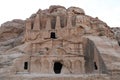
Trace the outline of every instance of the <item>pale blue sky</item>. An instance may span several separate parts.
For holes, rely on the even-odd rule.
[[[120,15],[119,17],[120,11],[120,0],[1,0],[0,3],[0,24],[2,24],[4,22],[9,21],[13,19],[24,19],[28,18],[31,14],[36,13],[39,8],[44,9],[49,8],[50,5],[61,5],[66,7],[67,8],[71,6],[74,6],[79,7],[84,9],[86,14],[91,16],[93,17],[97,17],[108,24],[109,26],[114,27],[120,27]]]

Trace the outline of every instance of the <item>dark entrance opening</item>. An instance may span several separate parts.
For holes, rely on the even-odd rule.
[[[51,32],[50,38],[56,39],[56,37],[55,32]]]
[[[98,69],[96,62],[94,62],[94,66],[95,70],[99,70]]]
[[[28,68],[28,62],[24,62],[24,69],[27,70]]]
[[[34,24],[32,22],[31,26],[31,30],[33,30],[33,28]]]
[[[120,42],[118,41],[119,46],[120,46]]]
[[[55,62],[54,65],[54,71],[56,74],[60,74],[61,72],[62,67],[63,65],[59,62]]]

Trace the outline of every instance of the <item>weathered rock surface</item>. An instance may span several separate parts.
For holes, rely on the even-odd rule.
[[[80,8],[76,7],[69,7],[67,10],[64,6],[54,5],[49,7],[49,9],[42,10],[40,9],[34,14],[31,15],[26,21],[17,19],[3,23],[0,28],[0,80],[40,80],[38,79],[45,80],[59,80],[57,79],[64,80],[69,80],[67,79],[74,80],[119,80],[120,70],[120,49],[118,44],[116,40],[116,38],[120,44],[120,28],[112,28],[112,31],[110,28],[106,23],[100,20],[96,17],[96,18],[86,15],[84,10]],[[93,68],[91,62],[92,60],[97,62],[99,70],[95,71],[93,70],[94,74],[90,73],[86,74],[74,75],[73,74],[67,75],[62,74],[58,75],[54,74],[41,74],[31,73],[34,72],[41,71],[37,69],[41,68],[41,66],[36,66],[36,63],[40,63],[41,57],[39,56],[45,53],[45,57],[43,59],[43,62],[45,62],[44,59],[48,58],[49,63],[45,63],[47,66],[43,66],[43,72],[47,72],[48,67],[50,65],[48,65],[52,59],[53,58],[49,59],[48,54],[52,54],[52,56],[58,56],[54,54],[56,54],[61,51],[62,48],[57,49],[59,46],[56,47],[56,49],[52,49],[50,50],[51,47],[51,42],[47,42],[51,40],[55,41],[53,40],[55,39],[49,39],[47,31],[54,31],[56,28],[55,32],[57,31],[59,35],[55,38],[59,38],[58,41],[62,40],[63,37],[64,46],[67,41],[67,47],[70,43],[71,46],[70,46],[69,50],[68,47],[63,50],[61,54],[62,54],[63,57],[67,52],[71,53],[72,46],[73,47],[77,47],[72,45],[75,41],[75,44],[81,42],[84,37],[86,39],[84,40],[83,41],[84,45],[82,44],[83,47],[79,50],[82,54],[81,62],[88,59],[88,62],[84,63],[87,64],[86,68],[86,72],[90,72]],[[32,60],[31,64],[35,64],[30,67],[32,67],[31,72],[26,70],[25,72],[21,67],[23,67],[22,62],[28,58],[32,53],[34,53],[31,59]],[[69,72],[72,73],[70,65],[72,64],[66,62],[67,66]],[[63,73],[67,71],[64,63],[63,67],[64,65]],[[36,51],[41,49],[43,52],[41,53],[37,53]],[[40,48],[41,43],[44,43],[42,48]],[[53,43],[52,44],[56,46],[57,42]],[[19,64],[15,64],[17,61],[21,63]],[[71,61],[73,64],[77,62],[72,62],[72,60],[68,60]],[[78,68],[80,67],[72,65],[75,67]],[[77,70],[73,72],[73,73],[79,71]],[[107,74],[102,74],[100,73],[109,73]],[[68,31],[67,31],[63,29],[68,29]],[[37,46],[36,43],[40,43]],[[83,64],[82,69],[84,69]],[[41,30],[41,33],[38,32]],[[29,47],[33,46],[33,48]],[[44,48],[44,46],[48,46]],[[53,66],[52,64],[50,67]],[[84,70],[80,70],[83,71],[84,73]],[[57,41],[57,39],[54,40]],[[94,60],[93,58],[94,55]],[[102,60],[103,57],[103,62]]]
[[[22,40],[23,36],[23,34],[25,27],[25,21],[17,19],[11,21],[9,21],[2,24],[0,28],[0,51],[5,51],[14,47],[23,43],[20,41]]]
[[[76,7],[69,7],[68,10],[68,12],[73,12],[75,14],[81,14],[85,15],[85,13],[83,9]]]
[[[111,28],[115,35],[115,37],[118,41],[118,42],[120,46],[120,27],[115,27]]]

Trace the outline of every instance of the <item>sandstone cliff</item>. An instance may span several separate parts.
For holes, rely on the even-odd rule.
[[[14,20],[3,23],[0,28],[0,52],[3,51],[5,51],[12,48],[17,46],[21,44],[22,44],[23,33],[25,28],[25,21],[17,19],[14,19]]]
[[[120,52],[118,45],[115,39],[117,39],[120,44],[120,28],[112,28],[112,31],[110,28],[107,24],[96,17],[97,18],[94,18],[90,16],[87,15],[83,9],[76,7],[69,7],[67,10],[66,8],[62,6],[58,6],[54,5],[55,6],[50,6],[49,9],[42,10],[40,9],[34,14],[33,14],[28,18],[31,20],[32,24],[32,26],[38,26],[32,23],[34,23],[35,22],[40,23],[40,29],[45,29],[46,27],[47,22],[48,18],[49,17],[51,21],[51,25],[50,25],[52,29],[55,29],[57,18],[55,17],[59,16],[60,18],[60,24],[62,28],[66,27],[68,25],[67,20],[68,18],[68,14],[71,18],[71,24],[69,24],[70,28],[72,24],[73,28],[74,27],[76,26],[81,28],[79,32],[79,34],[81,34],[86,37],[89,38],[90,42],[87,47],[86,50],[87,52],[87,49],[91,49],[91,53],[96,52],[103,56],[103,60],[105,60],[105,65],[106,63],[107,67],[114,69],[115,67],[115,70],[119,69],[120,64],[119,61],[120,61],[118,53]],[[15,20],[9,21],[2,24],[0,28],[0,80],[25,80],[23,79],[30,80],[39,80],[39,77],[43,76],[46,78],[42,78],[42,80],[47,79],[45,80],[49,80],[48,76],[49,77],[51,76],[51,80],[59,79],[59,77],[63,77],[62,78],[61,80],[65,80],[69,78],[76,80],[79,80],[79,78],[83,80],[89,80],[87,79],[98,80],[112,80],[109,75],[96,75],[90,74],[92,75],[86,75],[76,76],[73,78],[70,74],[69,76],[65,75],[66,76],[61,75],[56,78],[53,78],[57,76],[55,75],[47,75],[31,74],[22,74],[17,76],[16,75],[11,77],[11,70],[12,70],[13,74],[15,70],[10,68],[13,68],[13,63],[20,57],[25,55],[25,47],[29,45],[29,42],[24,43],[25,39],[22,37],[25,37],[25,26],[27,21],[16,19]],[[38,14],[40,21],[38,22],[36,21]],[[116,79],[112,79],[115,80],[119,80],[118,76],[117,75]],[[94,46],[91,47],[92,44],[93,45],[94,42]],[[94,47],[95,45],[95,50],[92,47]],[[112,51],[112,55],[111,53]],[[111,63],[112,61],[112,65]]]

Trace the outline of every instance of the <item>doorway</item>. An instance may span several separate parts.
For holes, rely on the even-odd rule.
[[[24,62],[24,70],[27,70],[28,68],[28,62]]]
[[[56,74],[60,74],[62,69],[63,64],[62,64],[59,62],[55,62],[54,65],[54,71]]]
[[[97,66],[96,62],[94,62],[94,66],[95,70],[98,70],[98,66]]]
[[[51,32],[50,38],[55,39],[56,39],[56,36],[55,32]]]

